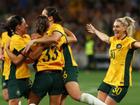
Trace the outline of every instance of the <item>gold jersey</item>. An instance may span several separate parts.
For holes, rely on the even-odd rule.
[[[3,32],[1,38],[1,47],[3,48],[4,54],[3,68],[1,69],[3,69],[2,72],[3,70],[2,74],[4,77],[6,73],[7,74],[10,68],[10,59],[7,54],[5,50],[6,43],[10,40],[10,37],[8,36],[8,32]]]
[[[111,43],[109,51],[110,61],[110,63],[109,68],[105,77],[103,81],[106,83],[107,83],[114,86],[127,86],[132,85],[132,63],[131,63],[133,55],[134,50],[131,45],[132,45],[133,42],[135,42],[135,39],[132,38],[127,36],[123,39],[122,40],[118,40],[115,36],[111,37],[110,38],[110,43]]]
[[[17,78],[15,79],[29,78],[30,76],[30,72],[28,66],[25,62],[23,62],[19,65],[16,65],[11,62],[10,65],[10,69],[8,73],[7,71],[6,78],[6,79],[10,79]],[[19,35],[15,34],[11,37],[10,46],[10,50],[13,54],[17,55],[21,54],[21,51],[25,48],[26,44],[30,41],[30,39],[29,35],[25,35],[22,37]]]
[[[53,32],[58,32],[62,34],[62,35],[59,41],[58,41],[57,45],[53,45],[53,44],[51,45],[43,51],[41,56],[40,57],[37,62],[37,69],[38,71],[51,70],[63,70],[64,65],[64,61],[63,54],[61,46],[65,43],[66,43],[65,33],[63,27],[59,24],[53,24],[48,30],[47,32],[48,36],[51,36]]]
[[[69,44],[64,44],[63,47],[63,52],[65,63],[65,68],[74,66],[78,66],[74,58],[71,47]]]

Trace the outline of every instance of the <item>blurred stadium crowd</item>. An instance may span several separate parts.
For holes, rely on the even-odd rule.
[[[126,15],[128,15],[132,17],[136,20],[136,34],[134,35],[135,39],[140,40],[140,0],[1,0],[0,7],[0,19],[1,21],[6,17],[11,14],[17,14],[25,17],[30,27],[29,28],[29,33],[32,33],[34,30],[34,21],[38,15],[40,15],[41,12],[43,8],[49,6],[53,6],[57,7],[61,14],[63,21],[63,25],[73,31],[78,39],[78,43],[73,46],[73,51],[76,58],[81,68],[86,67],[87,64],[88,66],[88,55],[85,50],[86,50],[86,43],[91,39],[93,39],[87,32],[85,29],[85,24],[90,23],[94,24],[97,28],[111,36],[112,34],[113,36],[112,27],[113,21],[118,17],[122,17]],[[94,40],[92,40],[94,44],[92,44],[93,49],[92,55],[94,56],[93,63],[94,63],[98,60],[97,58],[101,59],[101,61],[103,61],[105,57],[105,63],[106,63],[104,67],[108,66],[108,63],[106,62],[106,58],[108,58],[107,49],[109,48],[105,46],[105,43],[101,42],[98,38],[94,37]],[[139,51],[137,51],[134,58],[134,67],[138,69],[140,68],[139,63],[140,61],[137,56],[140,56]],[[100,64],[99,67],[101,66]]]

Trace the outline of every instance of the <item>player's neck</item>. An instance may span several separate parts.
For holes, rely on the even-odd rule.
[[[117,39],[122,40],[128,35],[124,34],[119,36],[118,35]]]
[[[15,34],[22,36],[24,35],[22,32],[18,31],[16,31]]]

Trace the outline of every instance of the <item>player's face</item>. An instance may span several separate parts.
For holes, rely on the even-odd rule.
[[[52,16],[48,16],[48,12],[45,8],[42,12],[42,15],[47,17],[49,21],[49,22],[53,21],[53,17]]]
[[[126,28],[121,22],[117,21],[115,21],[113,27],[114,35],[120,37],[118,36],[123,36],[121,35],[125,34],[126,30]]]
[[[23,34],[26,34],[27,32],[28,25],[25,20],[26,19],[23,19],[21,25],[18,25],[18,27],[19,31]]]

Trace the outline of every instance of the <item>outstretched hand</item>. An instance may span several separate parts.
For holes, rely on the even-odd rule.
[[[87,31],[92,34],[94,34],[96,30],[94,26],[91,24],[87,24],[86,27]]]

